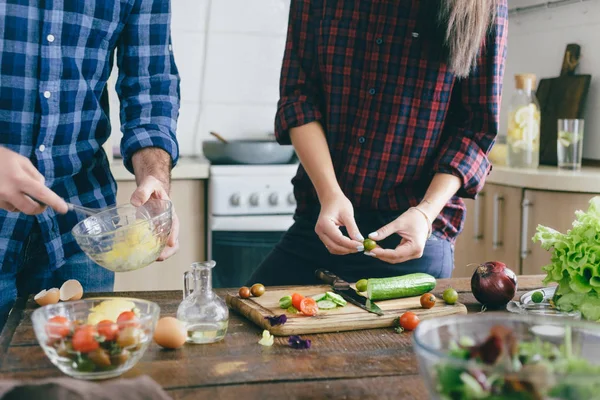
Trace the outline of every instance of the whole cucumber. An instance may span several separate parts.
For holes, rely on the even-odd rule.
[[[369,299],[374,301],[419,296],[434,289],[436,285],[436,279],[431,275],[424,273],[415,273],[402,276],[385,278],[374,278],[368,279],[367,291],[367,295]]]

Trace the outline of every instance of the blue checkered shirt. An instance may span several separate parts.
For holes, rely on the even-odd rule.
[[[179,75],[172,55],[170,31],[170,1],[161,0],[1,0],[0,5],[0,145],[29,158],[46,179],[46,185],[68,201],[92,207],[102,207],[116,203],[116,185],[102,146],[110,135],[107,82],[116,55],[119,74],[116,87],[121,103],[121,151],[127,170],[132,171],[131,156],[142,147],[160,147],[170,154],[175,165],[178,157],[178,146],[175,135],[179,106]],[[20,262],[24,242],[37,220],[45,242],[50,268],[58,268],[64,264],[64,260],[80,250],[71,234],[71,229],[82,217],[74,213],[59,215],[49,209],[36,217],[0,210],[0,261],[3,272],[15,271]]]

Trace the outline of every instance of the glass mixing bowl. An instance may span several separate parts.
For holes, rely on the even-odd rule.
[[[454,316],[422,320],[413,334],[413,343],[421,375],[425,381],[431,399],[493,399],[532,400],[537,399],[568,400],[597,398],[600,388],[600,324],[568,318],[558,318],[532,314],[491,313],[463,316]],[[473,358],[466,355],[473,344],[489,343],[491,331],[499,326],[511,330],[519,347],[519,356],[502,358],[502,362],[484,363],[481,358]],[[488,357],[491,351],[489,346],[485,351]],[[502,354],[509,354],[505,346]]]
[[[149,301],[131,298],[104,297],[57,303],[36,309],[32,314],[33,327],[38,342],[51,362],[65,374],[78,379],[95,380],[112,378],[118,376],[131,369],[142,357],[151,341],[160,312],[159,305]],[[133,321],[115,322],[121,311],[127,311],[130,307],[138,317]],[[116,323],[102,323],[106,318]],[[82,330],[83,335],[77,331]]]
[[[72,229],[72,233],[80,248],[95,262],[105,268],[115,272],[124,272],[136,270],[148,266],[156,260],[164,248],[171,231],[172,221],[172,201],[152,199],[142,206],[138,207],[129,204],[108,209],[81,221]]]

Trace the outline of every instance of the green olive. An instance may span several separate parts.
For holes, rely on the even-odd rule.
[[[364,248],[366,251],[370,251],[376,248],[377,246],[376,242],[373,240],[368,238],[364,240],[363,244]]]
[[[88,357],[90,361],[91,361],[97,366],[103,368],[110,367],[111,363],[109,355],[107,351],[101,348],[99,348],[89,353],[88,352]]]
[[[122,365],[126,363],[130,357],[130,353],[127,349],[122,349],[122,351],[116,355],[112,355],[110,358],[111,364],[117,366]]]
[[[120,332],[117,338],[117,344],[123,348],[127,348],[135,346],[139,344],[141,340],[142,336],[142,331],[136,327],[128,326]]]

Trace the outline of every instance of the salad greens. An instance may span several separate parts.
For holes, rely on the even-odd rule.
[[[582,375],[587,376],[600,375],[600,365],[593,365],[585,359],[573,355],[571,341],[570,327],[565,327],[564,346],[542,340],[537,336],[530,340],[517,341],[510,329],[502,326],[494,326],[486,340],[477,344],[468,336],[457,342],[450,343],[448,353],[450,357],[473,362],[467,366],[457,366],[447,362],[435,365],[435,372],[437,383],[437,390],[443,400],[472,400],[476,399],[495,400],[539,400],[543,399],[590,400],[600,398],[600,381],[591,379],[586,380],[578,377]],[[498,367],[493,373],[484,372],[482,364]]]
[[[536,233],[533,237],[533,242],[539,242],[542,248],[552,252],[551,263],[542,269],[547,273],[544,284],[555,282],[559,285],[553,300],[556,307],[563,311],[579,310],[586,320],[600,321],[600,195],[590,199],[588,211],[575,211],[576,218],[572,224],[572,228],[565,233],[561,233],[550,227],[538,225]]]

